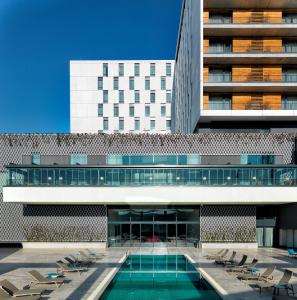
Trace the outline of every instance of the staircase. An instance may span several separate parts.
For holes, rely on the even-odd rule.
[[[246,110],[262,110],[264,108],[263,101],[263,95],[261,94],[255,94],[251,96],[251,101],[249,101],[246,105]]]
[[[252,12],[251,15],[250,19],[250,23],[255,24],[260,24],[264,23],[265,19],[264,14],[264,12]]]

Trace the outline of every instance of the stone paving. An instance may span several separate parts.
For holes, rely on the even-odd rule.
[[[46,287],[47,291],[41,299],[70,300],[75,300],[80,299],[87,300],[92,293],[113,269],[121,267],[119,261],[126,255],[127,251],[134,254],[185,254],[195,261],[196,268],[202,268],[202,272],[214,282],[219,288],[223,299],[234,300],[260,299],[265,300],[271,299],[272,290],[265,291],[262,295],[255,289],[237,280],[235,276],[229,274],[221,267],[217,266],[211,261],[206,260],[203,256],[207,253],[216,252],[211,250],[203,251],[192,248],[161,248],[157,249],[149,248],[110,248],[108,249],[99,249],[96,252],[104,253],[104,257],[90,268],[89,270],[81,275],[73,274],[66,276],[66,284],[59,288],[54,287],[50,288]],[[11,280],[18,288],[22,288],[28,285],[31,281],[31,277],[28,273],[29,270],[35,269],[45,275],[56,271],[55,261],[60,259],[69,254],[77,255],[78,251],[74,249],[16,249],[0,248],[0,280],[5,279]],[[273,273],[276,280],[280,278],[284,269],[291,269],[295,274],[291,282],[293,283],[295,291],[297,292],[297,260],[288,257],[285,250],[275,249],[241,250],[237,251],[237,258],[239,261],[243,253],[248,255],[250,262],[255,256],[259,261],[257,266],[261,271],[271,264],[276,265],[277,270]]]

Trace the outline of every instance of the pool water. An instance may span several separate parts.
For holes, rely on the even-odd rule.
[[[200,275],[196,270],[192,263],[187,260],[183,255],[130,255],[124,263],[117,274],[104,292],[100,299],[103,300],[162,300],[183,300],[206,299],[218,300],[220,298],[212,288]]]

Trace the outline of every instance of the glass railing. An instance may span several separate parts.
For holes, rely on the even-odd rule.
[[[297,110],[297,99],[295,100],[283,100],[282,103],[282,110]]]
[[[234,25],[239,24],[256,24],[254,25],[261,24],[291,24],[296,25],[297,23],[297,16],[279,17],[266,16],[257,14],[257,15],[248,16],[240,17],[235,16],[237,17],[215,16],[209,16],[209,18],[204,18],[204,23],[205,25],[210,24],[230,24]]]
[[[232,77],[231,73],[229,74],[219,74],[209,73],[208,77],[208,81],[211,82],[228,82],[232,81]]]
[[[288,82],[297,82],[297,74],[289,74],[283,73],[279,75],[275,75],[263,74],[255,72],[253,75],[253,73],[244,75],[221,74],[213,74],[209,73],[208,78],[204,79],[205,82],[213,83],[234,82],[254,82],[258,83],[265,82],[272,82],[270,83],[277,82],[285,83]]]
[[[9,167],[9,175],[7,185],[15,187],[21,186],[38,187],[43,186],[47,187],[56,186],[96,186],[100,187],[133,186],[174,186],[178,185],[185,186],[297,186],[297,166],[248,166],[219,166],[179,167],[92,167],[31,167]]]
[[[257,46],[259,45],[253,46],[231,46],[226,45],[218,46],[212,46],[210,45],[205,53],[214,54],[226,53],[226,54],[230,53],[234,54],[239,53],[272,53],[270,54],[277,53],[297,53],[297,46],[288,45],[278,46]]]
[[[227,102],[229,101],[215,101],[209,100],[208,105],[208,110],[230,110],[231,108],[231,101]]]

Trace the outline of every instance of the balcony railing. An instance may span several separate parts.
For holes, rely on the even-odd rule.
[[[236,15],[236,17],[216,16],[215,17],[209,16],[209,18],[204,18],[204,24],[230,24],[235,25],[240,24],[238,25],[251,24],[277,24],[297,24],[297,16],[287,17],[277,17],[258,15],[253,15],[255,16],[237,17]]]
[[[162,166],[156,167],[142,167],[138,166],[132,167],[85,167],[80,166],[74,167],[44,167],[40,166],[36,167],[9,167],[9,178],[6,186],[17,187],[64,187],[87,186],[102,187],[147,186],[252,186],[297,186],[297,166],[259,166],[242,165],[238,166],[224,166],[166,167]]]
[[[295,100],[282,100],[282,110],[297,110],[297,99]]]
[[[240,46],[222,45],[212,46],[210,45],[207,52],[205,53],[214,54],[218,54],[222,53],[227,54],[233,53],[231,54],[242,53],[272,53],[270,54],[277,53],[297,53],[297,46],[286,45],[280,46]]]
[[[267,75],[255,74],[243,75],[221,74],[215,74],[209,73],[207,78],[203,80],[206,82],[212,83],[237,82],[253,82],[257,83],[262,82],[272,82],[270,83],[277,82],[282,83],[293,82],[297,82],[297,74],[288,74],[284,73],[281,75]]]
[[[231,100],[229,101],[217,101],[209,100],[208,105],[208,109],[211,110],[230,110],[231,108]]]

